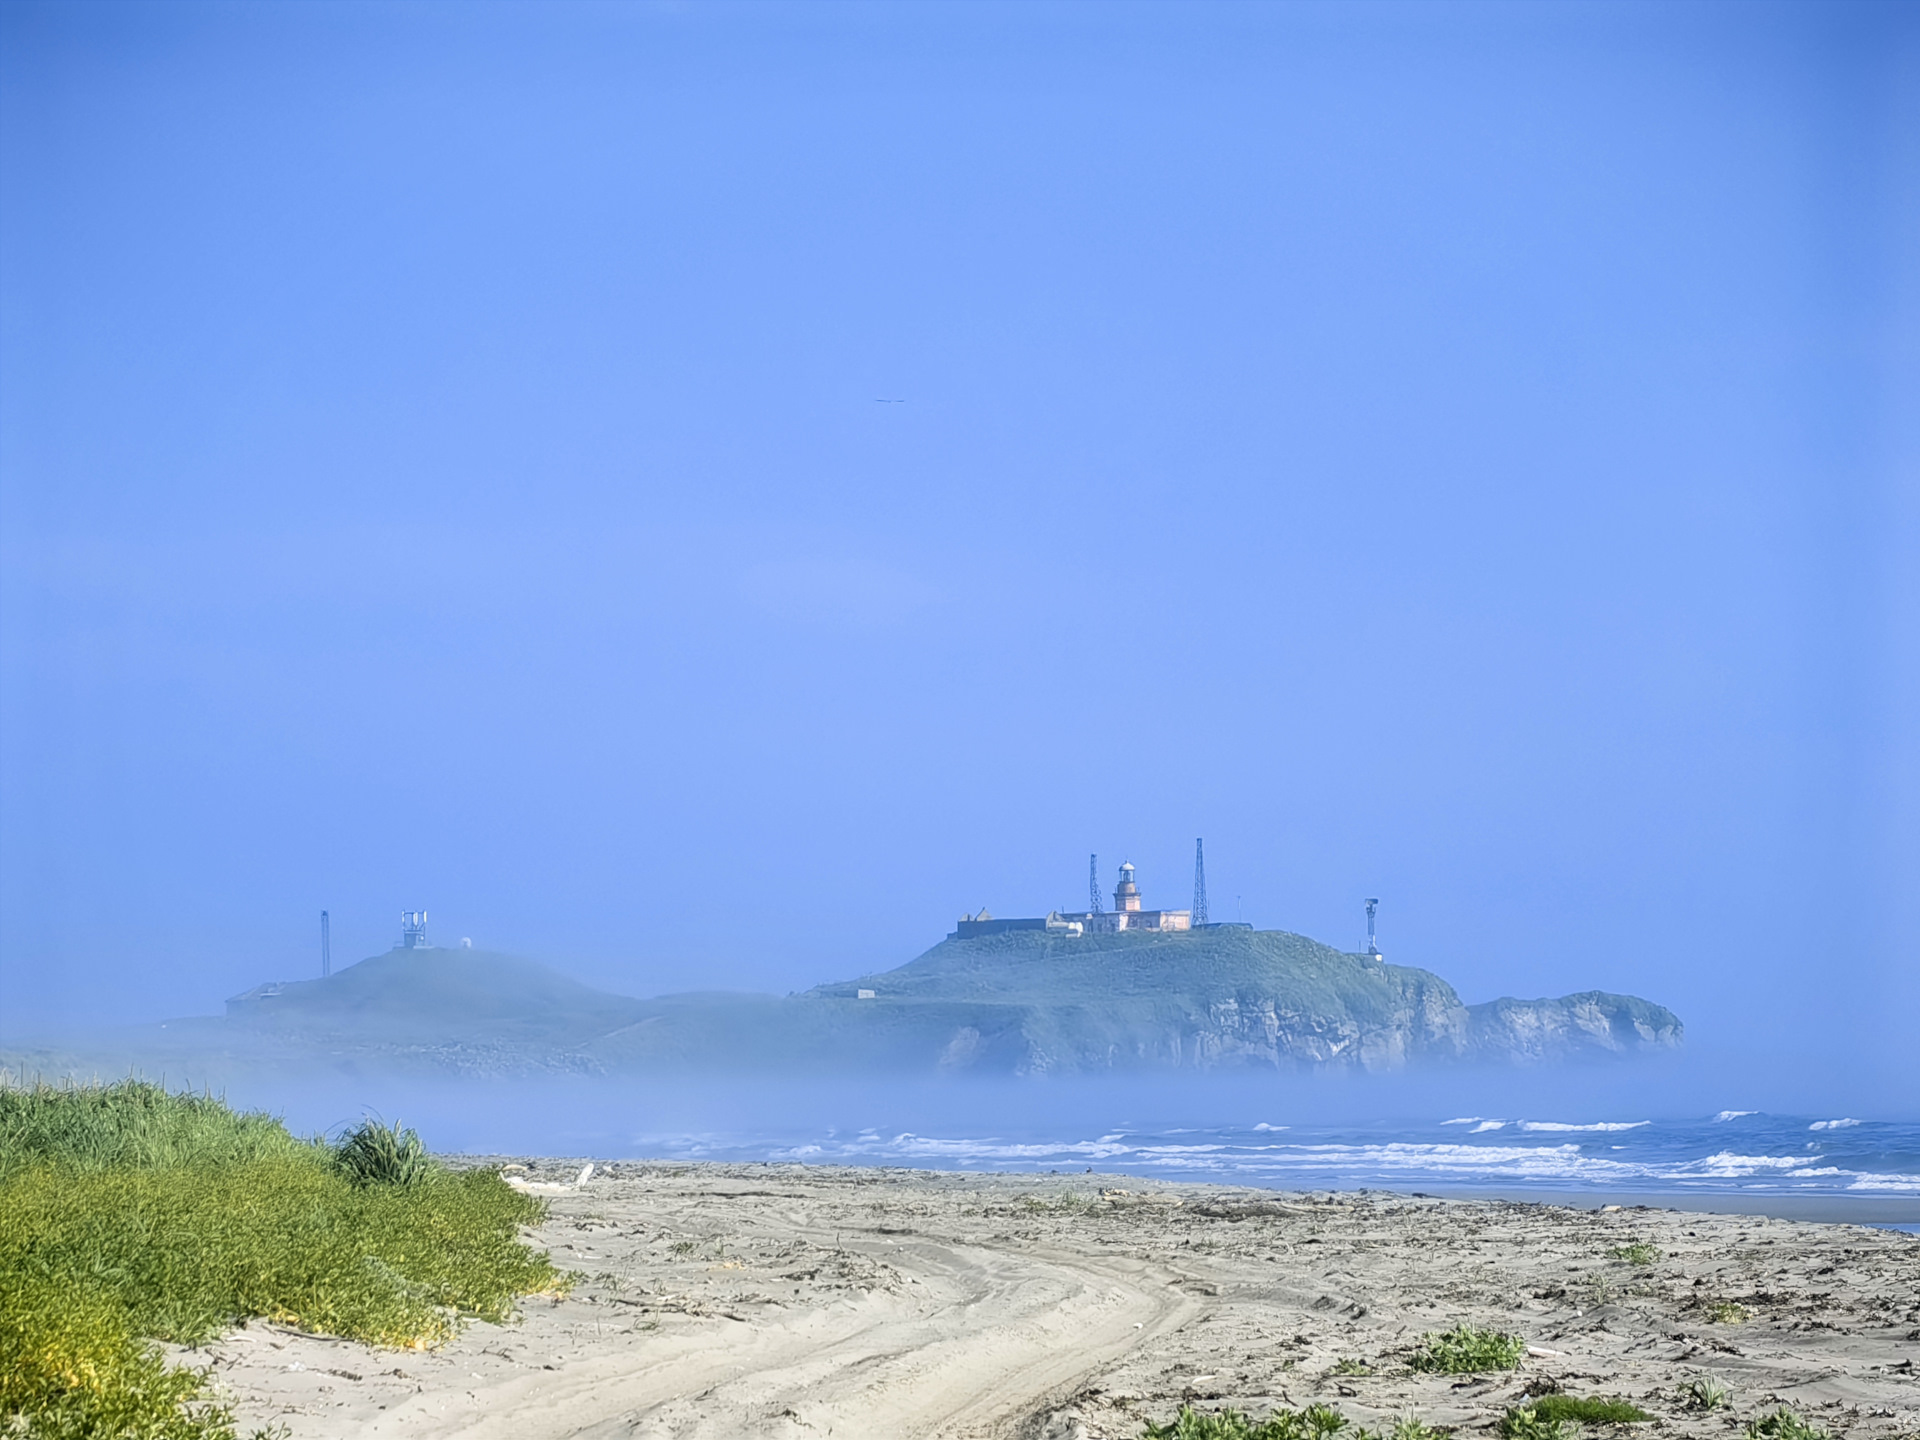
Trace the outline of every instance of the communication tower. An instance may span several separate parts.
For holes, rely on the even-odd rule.
[[[322,978],[328,978],[331,972],[330,957],[330,928],[329,913],[323,909],[320,913],[320,935],[321,969]]]
[[[1090,913],[1097,915],[1103,913],[1103,902],[1097,867],[1097,854],[1090,854],[1089,863],[1089,889]]]
[[[1367,920],[1367,939],[1366,954],[1376,960],[1383,958],[1376,942],[1376,910],[1379,902],[1377,898],[1369,898],[1365,901]]]
[[[422,910],[402,912],[402,930],[401,947],[406,949],[429,948],[427,936],[427,912]]]
[[[1208,911],[1204,864],[1203,841],[1197,838],[1193,899],[1191,917],[1191,926],[1198,927],[1208,925]]]

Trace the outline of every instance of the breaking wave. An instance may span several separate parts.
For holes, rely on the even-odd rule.
[[[645,1152],[694,1158],[759,1159],[943,1169],[1099,1171],[1296,1188],[1486,1188],[1643,1193],[1920,1194],[1920,1126],[1849,1124],[1843,1136],[1807,1141],[1808,1121],[1761,1117],[1741,1133],[1753,1143],[1738,1149],[1710,1143],[1722,1115],[1691,1122],[1617,1121],[1594,1122],[1508,1121],[1471,1116],[1433,1124],[1374,1128],[1374,1134],[1268,1122],[1245,1128],[1185,1128],[1147,1133],[1113,1128],[1093,1138],[1054,1138],[1030,1135],[974,1136],[876,1128],[791,1138],[730,1136],[637,1137]],[[1862,1130],[1891,1132],[1871,1145],[1855,1138]],[[1813,1129],[1824,1137],[1839,1127],[1819,1121]]]

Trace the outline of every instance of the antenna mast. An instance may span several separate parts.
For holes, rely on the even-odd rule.
[[[331,972],[330,957],[330,930],[329,913],[323,909],[320,913],[321,978],[328,978]]]
[[[1103,913],[1103,903],[1097,867],[1097,854],[1090,854],[1089,863],[1089,885],[1090,913],[1096,915]]]
[[[1197,837],[1194,885],[1194,894],[1191,917],[1191,923],[1195,928],[1208,924],[1208,911],[1204,864],[1203,841]]]
[[[1376,942],[1376,910],[1379,902],[1377,898],[1368,898],[1365,902],[1367,918],[1367,946],[1366,953],[1371,957],[1377,959],[1382,958]]]

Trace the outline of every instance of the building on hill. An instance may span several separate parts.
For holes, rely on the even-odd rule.
[[[1192,928],[1191,910],[1144,910],[1134,868],[1129,861],[1121,866],[1112,911],[1051,912],[1044,918],[997,919],[983,907],[977,914],[962,916],[951,938],[964,940],[1014,931],[1035,930],[1062,937],[1123,931],[1186,931]]]
[[[1072,917],[1063,917],[1056,911],[1043,918],[1011,918],[1003,919],[994,917],[983,907],[977,914],[960,916],[954,935],[948,938],[967,939],[1016,931],[1044,931],[1050,935],[1073,937],[1083,933],[1083,927]]]
[[[1114,910],[1071,915],[1062,918],[1081,922],[1086,933],[1108,933],[1118,931],[1185,931],[1192,928],[1192,911],[1184,909],[1147,910],[1143,908],[1134,866],[1128,861],[1120,867],[1119,878],[1114,890]]]

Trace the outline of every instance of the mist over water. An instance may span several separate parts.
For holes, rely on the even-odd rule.
[[[1920,1221],[1920,1125],[1911,1114],[1780,1111],[1718,1102],[1740,1087],[1713,1067],[1682,1059],[1632,1075],[1621,1070],[1469,1072],[1420,1077],[1274,1077],[828,1083],[594,1081],[429,1083],[341,1077],[286,1086],[251,1081],[227,1091],[236,1102],[281,1110],[298,1131],[344,1126],[369,1111],[416,1126],[443,1152],[528,1156],[753,1161],[1113,1173],[1293,1189],[1366,1187],[1432,1193],[1769,1198],[1910,1201]]]

